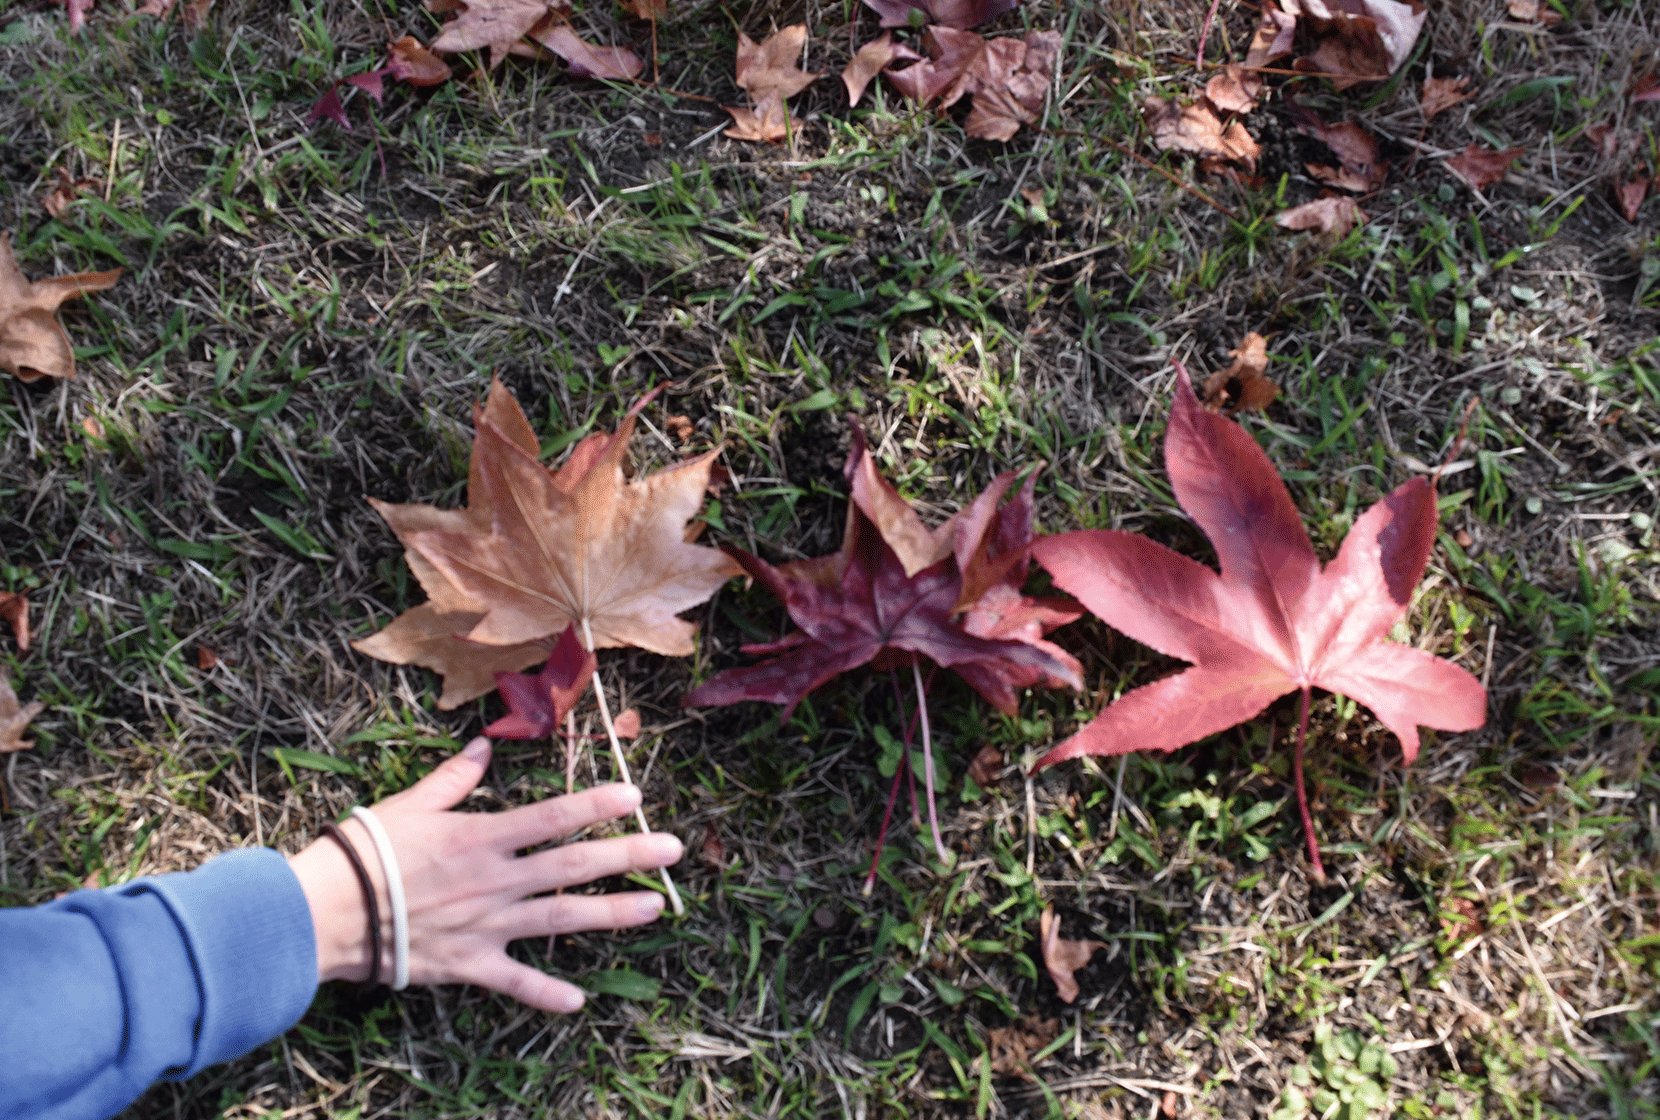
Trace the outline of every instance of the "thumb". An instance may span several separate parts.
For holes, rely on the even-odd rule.
[[[404,796],[413,807],[431,811],[448,810],[465,798],[479,783],[489,763],[491,755],[491,743],[486,737],[476,737],[461,752],[451,757],[406,792]]]

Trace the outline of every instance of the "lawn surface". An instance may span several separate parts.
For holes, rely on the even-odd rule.
[[[885,472],[937,522],[998,473],[1039,461],[1039,528],[1123,527],[1214,562],[1169,492],[1160,445],[1178,357],[1197,373],[1220,369],[1248,330],[1267,334],[1279,399],[1243,421],[1282,471],[1322,556],[1379,494],[1441,463],[1442,534],[1400,639],[1458,661],[1490,688],[1483,731],[1434,736],[1412,768],[1370,713],[1331,695],[1316,699],[1307,766],[1330,881],[1311,883],[1287,770],[1295,696],[1241,727],[1169,755],[1025,768],[1114,695],[1179,667],[1090,620],[1057,633],[1084,664],[1087,693],[1033,692],[1011,720],[944,674],[933,695],[948,869],[902,810],[872,895],[861,895],[902,717],[885,677],[852,673],[816,693],[784,727],[766,704],[687,712],[678,697],[786,625],[769,595],[733,582],[702,611],[696,658],[605,652],[599,678],[645,720],[631,757],[653,823],[686,839],[684,920],[518,950],[597,993],[581,1015],[549,1018],[479,990],[323,991],[300,1027],[242,1060],[144,1096],[132,1117],[1298,1116],[1323,1087],[1348,1117],[1660,1116],[1660,544],[1660,201],[1626,222],[1610,191],[1655,163],[1659,104],[1628,99],[1660,39],[1652,5],[1582,2],[1550,28],[1514,21],[1499,0],[1436,2],[1406,79],[1384,90],[1286,82],[1245,121],[1265,149],[1255,176],[1210,174],[1147,143],[1142,97],[1193,93],[1201,3],[1029,5],[993,26],[1059,29],[1065,43],[1044,125],[1005,144],[965,139],[962,112],[916,111],[880,82],[854,112],[833,75],[876,25],[860,6],[672,6],[656,37],[662,84],[695,97],[568,79],[557,63],[517,60],[431,89],[349,101],[353,131],[302,122],[331,80],[378,64],[389,37],[433,37],[436,16],[387,0],[294,5],[219,0],[199,32],[102,3],[76,38],[55,5],[0,0],[0,217],[30,278],[124,266],[118,286],[65,307],[78,378],[0,385],[0,589],[28,592],[36,637],[26,654],[0,634],[0,662],[24,701],[45,700],[35,751],[4,755],[0,898],[7,906],[195,864],[239,844],[301,848],[325,820],[405,786],[503,711],[497,698],[439,713],[436,676],[370,660],[348,646],[422,598],[394,539],[363,499],[462,505],[472,408],[498,374],[524,405],[552,457],[666,380],[633,445],[642,470],[718,444],[732,477],[707,534],[778,560],[834,551],[841,531],[850,412],[866,429]],[[1289,98],[1377,133],[1392,170],[1359,229],[1340,240],[1276,229],[1273,214],[1319,194],[1304,165],[1329,155],[1293,126]],[[782,148],[723,138],[736,38],[806,19],[809,69],[832,71],[791,102],[804,127]],[[519,804],[564,788],[562,751],[545,742],[504,745],[470,809]],[[1069,937],[1104,941],[1063,1004],[1037,952],[1037,916],[1049,904]],[[1442,161],[1472,142],[1523,151],[1505,180],[1475,195]],[[1476,96],[1425,124],[1417,94],[1425,72],[1470,76]],[[648,26],[592,4],[576,17],[595,39],[652,51]],[[1230,2],[1219,11],[1208,57],[1241,59],[1256,13]],[[39,204],[60,169],[100,180],[55,220]],[[1214,206],[1094,138],[1124,143],[1211,195]],[[988,744],[1005,760],[983,788],[966,766]],[[610,780],[602,751],[579,780]]]

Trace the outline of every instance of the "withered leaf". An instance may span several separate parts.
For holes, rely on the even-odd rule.
[[[852,491],[842,549],[832,555],[774,566],[742,550],[728,548],[744,570],[783,601],[798,630],[779,641],[742,647],[750,654],[776,655],[758,664],[727,670],[691,691],[682,702],[687,706],[714,706],[755,699],[784,705],[785,720],[805,695],[841,673],[868,663],[909,665],[918,654],[955,671],[1002,712],[1017,709],[1015,690],[1042,683],[1057,687],[1081,687],[1081,665],[1041,635],[1077,616],[1069,601],[1030,600],[1018,594],[1027,570],[1025,547],[1031,536],[1031,480],[1013,502],[997,507],[1014,476],[1002,475],[967,509],[936,530],[927,529],[876,469],[858,427],[846,472]],[[981,599],[1004,597],[1013,585],[1013,599],[976,618]]]
[[[1425,120],[1431,119],[1440,113],[1473,96],[1468,89],[1470,79],[1466,76],[1450,78],[1431,77],[1424,80],[1421,97],[1420,107]]]
[[[897,28],[911,26],[912,11],[920,12],[925,23],[961,30],[966,30],[994,19],[1017,6],[1020,0],[864,0],[867,6],[879,14],[882,28]]]
[[[784,100],[797,94],[821,74],[804,72],[797,64],[807,40],[806,24],[796,24],[780,30],[759,44],[740,31],[737,49],[736,81],[752,98],[755,108],[723,107],[734,117],[734,126],[726,131],[726,135],[735,139],[780,143],[801,126],[800,120],[788,116]]]
[[[20,737],[29,724],[45,710],[44,702],[36,701],[26,705],[21,705],[4,671],[0,669],[0,754],[30,749],[35,745],[33,740],[25,740]]]
[[[1510,165],[1526,150],[1520,147],[1498,151],[1489,150],[1472,143],[1461,153],[1443,161],[1446,168],[1473,189],[1482,190],[1502,180]]]
[[[1057,59],[1061,40],[1057,31],[1033,31],[1021,39],[1009,37],[988,40],[974,33],[933,25],[924,31],[923,45],[928,57],[904,69],[886,71],[888,78],[904,95],[924,105],[939,99],[939,109],[946,109],[966,95],[974,94],[973,107],[964,130],[975,138],[1009,140],[1022,125],[1037,122]]]
[[[567,22],[557,21],[543,28],[531,30],[527,36],[560,57],[574,76],[598,80],[625,81],[636,77],[644,68],[644,62],[631,51],[620,47],[590,44],[578,36]]]
[[[1102,942],[1091,940],[1071,940],[1060,936],[1061,923],[1052,906],[1046,906],[1040,917],[1040,939],[1042,955],[1047,969],[1057,988],[1057,995],[1066,1003],[1073,1003],[1081,992],[1074,975],[1077,970],[1085,967],[1095,952],[1107,946]]]
[[[1057,1017],[1041,1018],[1034,1012],[1007,1026],[988,1030],[987,1039],[992,1072],[1001,1076],[1031,1078],[1030,1055],[1039,1052],[1060,1034],[1060,1021]]]
[[[102,186],[101,180],[88,177],[75,178],[63,167],[57,169],[58,182],[42,199],[42,206],[52,218],[59,218],[64,211],[81,193]]]
[[[1226,113],[1244,113],[1252,110],[1263,87],[1262,78],[1238,65],[1229,64],[1210,78],[1206,85],[1205,98],[1218,111]]]
[[[445,25],[430,46],[431,51],[456,52],[489,48],[491,69],[500,65],[510,53],[542,58],[541,47],[562,58],[575,76],[609,80],[628,80],[643,70],[643,62],[627,49],[589,44],[575,33],[568,24],[569,5],[561,0],[427,0],[430,12],[456,12],[456,18]]]
[[[29,649],[31,635],[27,600],[22,593],[0,591],[0,622],[9,623],[12,628],[15,640],[19,649],[25,651]]]
[[[1294,114],[1299,131],[1316,138],[1326,144],[1341,162],[1341,173],[1325,174],[1326,169],[1309,168],[1311,173],[1332,185],[1363,192],[1375,189],[1383,184],[1387,175],[1387,165],[1379,160],[1377,144],[1372,134],[1356,122],[1347,121],[1330,126],[1310,112],[1299,109]]]
[[[923,57],[909,47],[894,41],[891,31],[884,31],[882,35],[862,46],[844,70],[841,76],[848,93],[850,107],[856,106],[871,81],[881,72],[897,61],[915,61]]]
[[[1296,21],[1294,16],[1283,11],[1271,0],[1264,0],[1261,9],[1261,18],[1249,45],[1245,62],[1245,67],[1254,68],[1266,66],[1272,61],[1289,54],[1293,48]]]
[[[1348,196],[1334,196],[1319,199],[1282,211],[1276,218],[1276,223],[1283,228],[1295,230],[1313,230],[1341,237],[1367,220],[1367,214]]]
[[[385,69],[393,76],[415,87],[426,87],[441,84],[451,77],[451,68],[412,36],[406,36],[388,44],[389,54]]]
[[[1543,0],[1508,0],[1507,9],[1512,18],[1525,22],[1535,22],[1547,26],[1561,21],[1562,16]]]
[[[994,783],[1005,764],[1005,755],[994,746],[987,744],[980,749],[970,763],[968,769],[968,775],[980,787],[989,787]]]
[[[72,378],[75,372],[73,347],[55,312],[65,300],[111,287],[121,275],[121,269],[92,273],[76,273],[31,283],[21,272],[11,248],[10,233],[0,234],[0,367],[28,383],[41,377]]]
[[[1636,223],[1639,211],[1650,187],[1650,178],[1641,177],[1624,184],[1617,185],[1614,189],[1615,197],[1622,213],[1628,222]]]
[[[753,109],[740,106],[721,106],[733,117],[733,125],[723,133],[732,139],[774,143],[781,143],[804,125],[801,120],[788,114],[782,97],[775,91],[764,96]]]
[[[1278,391],[1278,386],[1265,375],[1268,361],[1265,337],[1255,332],[1248,332],[1238,349],[1229,352],[1235,361],[1228,367],[1211,374],[1202,386],[1201,402],[1212,411],[1224,410],[1229,414],[1241,411],[1260,411],[1273,401]]]
[[[1225,130],[1215,112],[1203,102],[1183,106],[1174,99],[1167,100],[1154,96],[1143,101],[1144,118],[1151,132],[1155,146],[1161,150],[1187,152],[1206,157],[1239,162],[1254,170],[1262,149],[1238,120],[1231,121]]]
[[[724,553],[685,542],[686,526],[702,504],[717,449],[629,482],[621,471],[637,413],[655,394],[638,401],[614,434],[596,433],[580,442],[557,473],[538,462],[538,441],[518,405],[499,381],[493,381],[486,407],[475,412],[475,436],[465,511],[372,502],[405,544],[408,563],[430,599],[354,647],[382,660],[426,665],[446,676],[440,707],[449,709],[494,688],[494,672],[520,670],[547,658],[552,636],[573,625],[592,627],[594,648],[632,645],[675,657],[691,653],[693,626],[674,615],[702,601],[739,569]]]

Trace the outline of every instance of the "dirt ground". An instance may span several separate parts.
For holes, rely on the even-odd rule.
[[[1443,534],[1401,639],[1457,660],[1489,688],[1486,728],[1427,739],[1415,766],[1366,710],[1321,697],[1311,726],[1310,791],[1332,878],[1312,883],[1287,774],[1294,696],[1227,733],[1169,755],[1025,768],[1114,695],[1179,667],[1089,619],[1057,635],[1085,665],[1086,693],[1033,692],[1009,720],[950,678],[936,692],[948,870],[902,808],[873,894],[860,892],[887,790],[877,732],[902,720],[885,678],[854,673],[827,687],[782,728],[769,705],[683,710],[679,696],[788,624],[766,592],[732,583],[700,612],[697,656],[603,655],[603,686],[645,719],[632,759],[653,824],[682,836],[688,918],[624,935],[581,935],[519,952],[600,992],[580,1016],[552,1019],[477,990],[323,991],[299,1028],[243,1059],[143,1097],[131,1117],[810,1116],[1297,1117],[1288,1095],[1329,1085],[1347,1116],[1655,1117],[1660,1106],[1660,784],[1652,755],[1660,730],[1659,202],[1624,220],[1609,189],[1655,160],[1656,106],[1623,96],[1655,62],[1660,30],[1644,4],[1582,4],[1548,28],[1517,22],[1497,0],[1435,4],[1411,78],[1379,105],[1306,82],[1305,105],[1375,131],[1392,170],[1358,233],[1340,241],[1275,229],[1272,214],[1320,193],[1304,167],[1326,153],[1294,127],[1285,81],[1244,123],[1265,149],[1254,176],[1211,174],[1172,156],[1162,162],[1236,212],[1234,220],[1091,136],[1157,157],[1139,121],[1142,96],[1200,88],[1190,61],[1205,4],[1030,5],[994,26],[1061,28],[1067,41],[1045,131],[988,143],[892,94],[854,112],[829,76],[791,102],[807,127],[787,148],[727,140],[715,104],[564,78],[556,65],[518,62],[421,93],[398,90],[350,132],[301,124],[319,90],[407,30],[430,39],[432,17],[395,4],[215,5],[203,32],[100,10],[74,40],[51,5],[0,5],[0,202],[29,277],[125,265],[120,285],[65,309],[80,374],[0,391],[0,589],[28,593],[36,635],[27,653],[0,634],[0,663],[24,700],[46,700],[34,750],[4,755],[0,898],[30,906],[68,889],[189,868],[230,846],[303,847],[326,819],[403,787],[502,712],[496,698],[441,713],[433,674],[374,662],[349,648],[422,594],[365,498],[462,504],[472,408],[494,374],[515,391],[552,455],[666,380],[633,445],[640,471],[718,443],[732,478],[708,533],[777,561],[836,549],[852,414],[888,473],[937,522],[1002,471],[1040,460],[1039,528],[1125,528],[1215,562],[1168,492],[1159,448],[1177,360],[1210,372],[1253,330],[1268,336],[1280,398],[1247,424],[1283,472],[1323,557],[1377,495],[1442,463]],[[854,6],[701,6],[674,12],[658,34],[663,85],[733,104],[732,39],[802,19],[812,28],[807,68],[838,70],[875,22]],[[546,742],[504,745],[470,810],[517,804],[563,789],[562,754]],[[1042,967],[1036,922],[1052,904],[1068,937],[1103,941],[1066,1004]],[[1476,142],[1525,149],[1504,181],[1476,195],[1443,162]],[[1474,76],[1480,96],[1426,124],[1415,91],[1424,71]],[[38,204],[60,165],[108,183],[54,220]],[[1256,13],[1223,5],[1210,57],[1241,58]],[[596,38],[641,43],[641,27],[612,11],[582,12]],[[988,744],[1004,756],[994,781],[969,789],[964,768]],[[694,424],[686,444],[666,434],[669,415]],[[610,780],[600,752],[581,780]],[[1585,138],[1603,123],[1626,147]]]

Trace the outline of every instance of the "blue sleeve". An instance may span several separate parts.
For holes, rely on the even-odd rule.
[[[272,849],[243,849],[224,854],[192,872],[145,878],[118,887],[79,891],[33,909],[0,909],[0,1116],[8,1120],[103,1120],[121,1111],[158,1079],[182,1080],[209,1065],[235,1058],[284,1032],[301,1018],[316,990],[317,972],[313,926],[305,895],[283,856]]]

